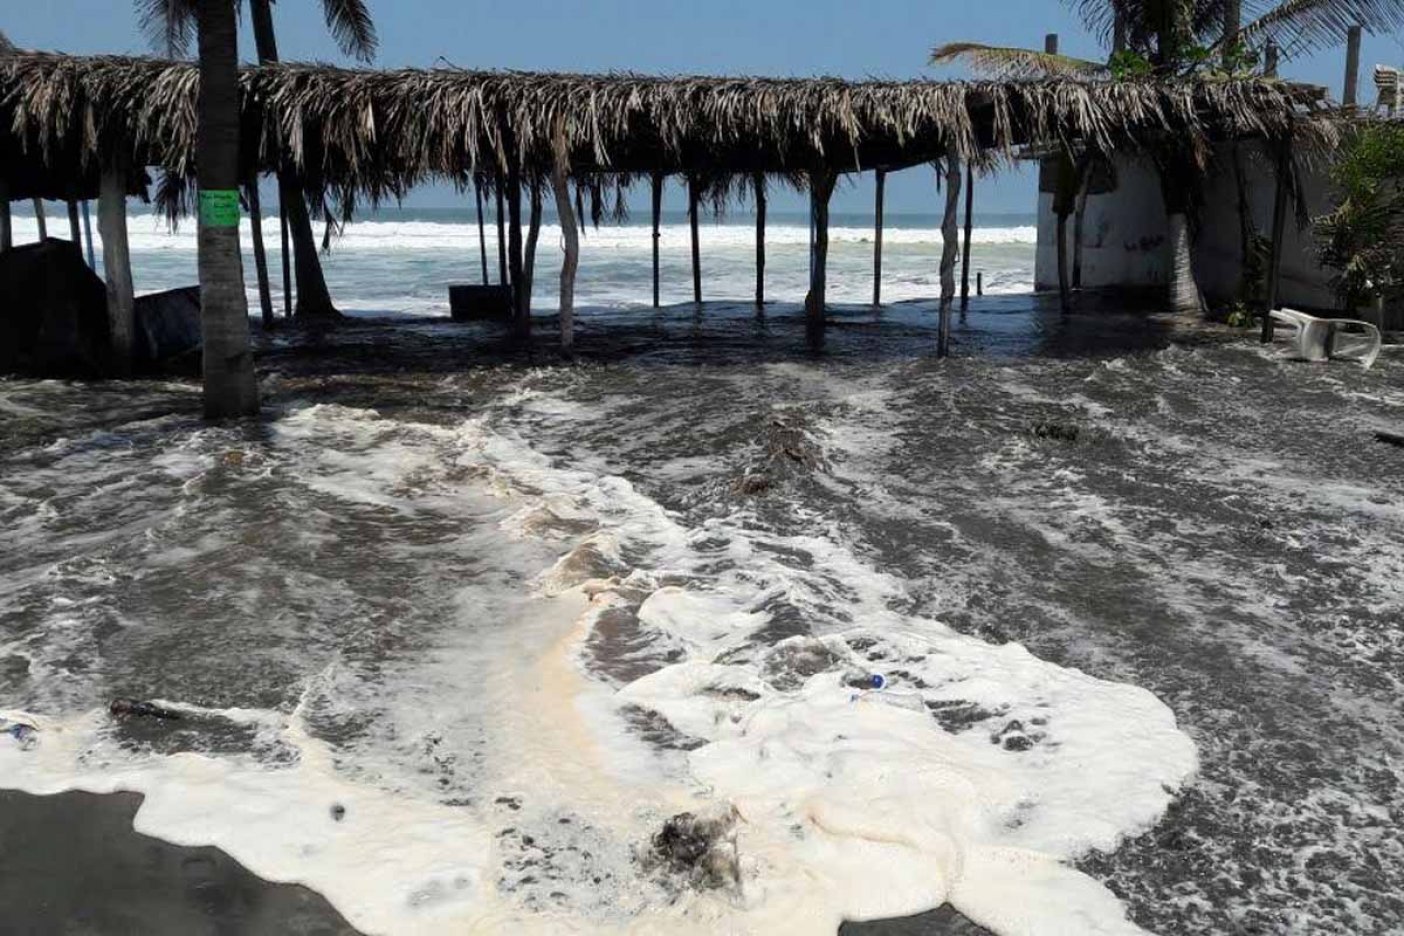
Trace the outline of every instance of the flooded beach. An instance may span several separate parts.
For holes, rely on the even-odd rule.
[[[999,933],[1041,917],[1093,932],[1393,933],[1404,919],[1400,726],[1404,517],[1399,452],[1372,437],[1399,424],[1402,363],[1388,352],[1374,368],[1299,365],[1233,335],[1175,344],[1155,319],[1100,313],[1063,317],[1030,297],[985,297],[955,326],[956,356],[938,361],[930,304],[838,308],[817,350],[795,305],[586,309],[579,318],[577,359],[561,360],[541,319],[536,347],[509,347],[497,327],[402,316],[260,338],[264,419],[212,427],[200,421],[198,387],[180,382],[0,382],[0,706],[37,723],[37,744],[0,748],[0,786],[146,793],[135,829],[181,845],[216,845],[261,878],[306,884],[363,931],[501,930],[820,932],[844,920],[903,916],[947,904]],[[718,823],[702,873],[659,853],[659,831],[682,812]],[[106,707],[114,697],[161,700],[179,720],[112,719]]]

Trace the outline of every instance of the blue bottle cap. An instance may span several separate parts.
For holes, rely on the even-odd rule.
[[[870,681],[873,689],[882,689],[885,685],[885,678],[880,674],[874,673],[871,677]]]

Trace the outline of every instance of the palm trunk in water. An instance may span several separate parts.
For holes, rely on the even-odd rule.
[[[249,340],[248,310],[239,245],[239,110],[236,12],[229,0],[200,0],[197,10],[200,72],[196,161],[200,206],[198,260],[201,297],[205,415],[210,418],[255,415],[260,404]]]
[[[293,250],[296,282],[296,314],[300,317],[339,317],[327,288],[305,199],[296,179],[296,174],[289,160],[284,159],[278,173],[280,210],[287,218]],[[269,0],[250,0],[251,17],[259,61],[263,64],[272,63],[279,60]]]

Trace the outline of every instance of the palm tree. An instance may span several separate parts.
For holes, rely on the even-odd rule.
[[[339,316],[327,288],[305,198],[293,166],[285,159],[278,173],[281,210],[286,214],[292,238],[297,288],[297,316],[309,318],[334,318]],[[365,0],[319,0],[329,29],[344,53],[365,61],[373,59],[377,46],[377,37]],[[188,47],[194,0],[138,0],[146,22],[162,45],[173,55],[180,55]],[[259,62],[265,64],[277,62],[279,57],[272,15],[272,0],[248,0]],[[231,0],[231,5],[237,6],[240,0]]]
[[[1208,66],[1232,72],[1250,68],[1256,56],[1247,50],[1270,39],[1279,43],[1289,57],[1342,43],[1349,27],[1357,24],[1372,32],[1389,32],[1404,27],[1404,0],[1278,0],[1247,24],[1241,23],[1243,0],[1067,0],[1087,27],[1112,54],[1102,63],[1052,53],[967,42],[946,44],[933,49],[932,63],[966,60],[979,72],[1007,77],[1077,76],[1086,78],[1179,77]],[[1168,140],[1153,156],[1160,171],[1171,244],[1170,302],[1174,311],[1183,314],[1201,313],[1204,309],[1192,267],[1190,224],[1199,180],[1203,171],[1202,154],[1188,152],[1177,140]],[[1085,174],[1065,171],[1073,154],[1058,153],[1060,185],[1081,187]],[[1075,190],[1055,192],[1055,204],[1063,208],[1058,218],[1060,242],[1065,239],[1066,214],[1075,198]],[[1060,262],[1060,292],[1066,297],[1066,262]]]
[[[196,158],[200,208],[198,258],[201,299],[205,415],[210,418],[237,417],[258,414],[259,397],[249,342],[248,312],[239,247],[239,143],[240,121],[236,11],[230,0],[199,0],[196,6],[200,75]]]

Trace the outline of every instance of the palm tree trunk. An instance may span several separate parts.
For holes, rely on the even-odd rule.
[[[259,401],[249,340],[248,313],[239,245],[239,137],[240,125],[236,12],[229,0],[200,0],[197,8],[200,73],[196,161],[200,204],[198,261],[201,292],[205,416],[212,418],[246,416],[258,413]]]
[[[45,209],[42,200],[35,197],[32,201],[33,207],[38,227],[38,233],[39,241],[41,242],[47,239],[48,235]]]
[[[258,177],[255,173],[246,187],[250,213],[251,231],[263,326],[267,330],[274,328],[274,314],[267,260],[262,230],[262,217]]]
[[[287,219],[293,248],[297,293],[296,313],[299,317],[318,318],[338,318],[340,314],[333,305],[325,280],[305,200],[297,182],[296,169],[285,155],[278,172],[280,203],[280,211]],[[271,11],[270,0],[250,0],[251,17],[259,61],[263,64],[278,62],[279,58]]]
[[[1181,212],[1168,215],[1170,258],[1170,302],[1172,310],[1176,315],[1199,317],[1204,311],[1193,269],[1190,230],[1187,214]]]

